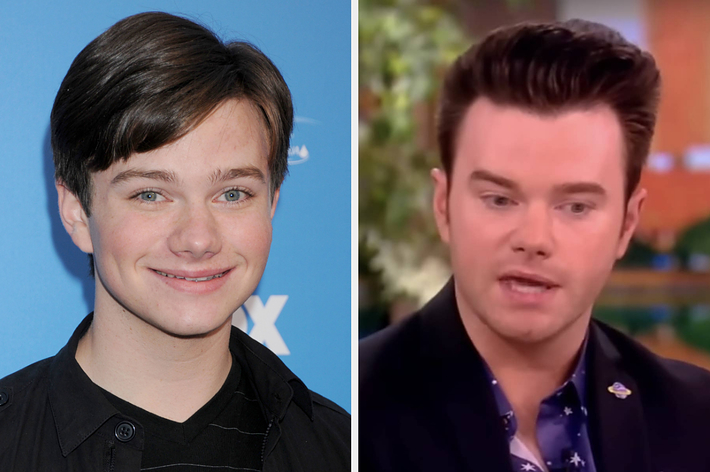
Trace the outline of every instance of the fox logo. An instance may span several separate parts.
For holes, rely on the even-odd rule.
[[[246,333],[248,329],[248,322],[247,317],[253,321],[253,327],[247,334],[258,342],[262,343],[277,355],[289,355],[290,351],[276,327],[275,323],[288,299],[288,295],[270,295],[264,305],[258,295],[252,295],[247,300],[233,315],[232,324]]]

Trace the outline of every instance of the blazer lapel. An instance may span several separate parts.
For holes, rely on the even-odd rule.
[[[456,306],[452,280],[423,310],[423,337],[422,350],[423,378],[432,380],[428,384],[431,409],[429,419],[441,428],[442,435],[449,436],[450,444],[460,458],[464,470],[477,470],[503,472],[512,472],[509,448],[502,423],[499,417],[494,397],[486,376],[482,360],[466,334]]]
[[[622,368],[620,354],[600,328],[593,321],[590,327],[590,350],[588,359],[590,374],[587,379],[590,437],[597,471],[612,472],[624,472],[632,470],[636,472],[651,471],[650,455],[646,433],[646,429],[640,395],[636,382]],[[618,395],[608,390],[616,383]],[[631,390],[630,394],[624,395],[624,389]]]

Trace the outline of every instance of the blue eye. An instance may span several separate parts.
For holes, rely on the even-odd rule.
[[[242,192],[238,190],[234,189],[233,189],[224,193],[224,197],[226,201],[231,202],[235,202],[240,200],[242,196]]]
[[[148,202],[152,202],[157,201],[158,197],[158,196],[157,192],[151,191],[144,191],[146,192],[142,192],[138,195],[141,200]]]

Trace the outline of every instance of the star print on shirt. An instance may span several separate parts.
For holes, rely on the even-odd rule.
[[[584,462],[578,454],[576,451],[573,456],[570,460],[570,462],[576,466],[579,466],[581,463],[583,467],[585,464]]]
[[[541,401],[539,413],[535,426],[542,461],[538,464],[518,436],[518,424],[510,404],[499,382],[490,370],[486,371],[505,435],[508,440],[512,470],[519,472],[543,472],[543,470],[573,470],[577,472],[602,472],[596,470],[587,431],[587,422],[588,414],[585,401],[586,377],[584,373],[586,340],[574,371],[576,375],[572,376],[549,396]]]

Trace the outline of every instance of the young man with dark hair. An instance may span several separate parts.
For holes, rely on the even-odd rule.
[[[163,13],[144,13],[121,20],[89,44],[75,59],[59,89],[50,118],[60,216],[74,243],[90,257],[96,285],[95,307],[59,354],[0,380],[0,471],[58,470],[107,471],[169,470],[348,470],[350,462],[350,417],[343,409],[309,390],[272,352],[232,326],[232,315],[255,290],[264,270],[271,241],[271,222],[287,167],[287,155],[293,119],[291,95],[279,71],[263,53],[245,42],[222,43],[211,31],[188,20]]]
[[[449,246],[453,277],[440,293],[411,318],[360,343],[360,463],[362,470],[594,471],[598,472],[708,470],[710,459],[704,428],[710,418],[710,374],[700,368],[655,356],[623,334],[591,318],[592,308],[616,260],[623,256],[636,227],[646,192],[637,186],[655,125],[661,78],[652,57],[602,25],[576,20],[562,23],[517,25],[495,31],[460,57],[448,72],[440,101],[438,134],[443,170],[433,169],[433,208],[440,236]]]

